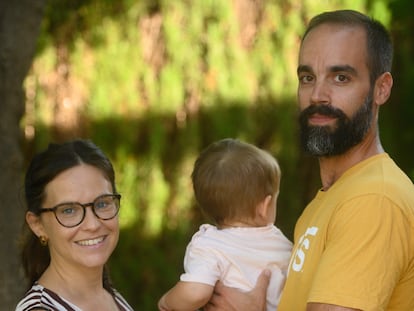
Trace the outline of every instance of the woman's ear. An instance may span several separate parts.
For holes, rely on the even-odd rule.
[[[36,236],[40,237],[42,236],[47,237],[47,236],[44,229],[43,224],[42,224],[39,216],[30,211],[29,211],[27,212],[26,213],[26,221],[28,225],[33,232]]]

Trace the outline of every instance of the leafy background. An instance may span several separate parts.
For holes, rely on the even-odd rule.
[[[109,263],[114,284],[136,310],[156,310],[157,299],[177,281],[182,271],[182,259],[187,242],[204,219],[194,202],[190,180],[193,162],[200,151],[211,142],[224,137],[236,137],[268,150],[279,160],[283,174],[278,206],[277,224],[288,237],[292,238],[295,221],[319,186],[317,161],[301,154],[297,139],[296,110],[296,63],[300,37],[312,16],[325,10],[351,8],[367,13],[380,20],[391,30],[395,42],[394,87],[392,99],[381,111],[381,133],[385,148],[413,180],[414,172],[410,151],[414,142],[412,81],[414,76],[413,43],[413,20],[409,15],[413,6],[412,1],[324,0],[198,0],[194,1],[182,0],[49,0],[35,60],[25,83],[26,99],[25,117],[21,125],[25,135],[25,154],[27,162],[37,150],[45,148],[50,141],[61,141],[77,137],[90,138],[104,150],[113,161],[117,174],[117,185],[122,197],[120,242]]]

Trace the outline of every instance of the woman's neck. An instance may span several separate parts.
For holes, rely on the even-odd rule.
[[[44,287],[53,291],[63,298],[75,305],[83,310],[118,310],[114,299],[111,294],[104,288],[102,279],[103,275],[103,268],[73,269],[67,268],[63,269],[51,263],[39,280],[38,283]]]
[[[76,296],[89,295],[94,292],[98,292],[103,289],[102,274],[103,276],[103,268],[79,269],[72,269],[69,267],[62,267],[52,262],[39,279],[39,284],[63,296]]]

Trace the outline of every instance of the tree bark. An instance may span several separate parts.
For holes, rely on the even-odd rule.
[[[21,0],[17,1],[1,0],[0,5],[0,173],[0,216],[0,238],[1,242],[0,261],[0,298],[2,310],[14,310],[17,301],[23,293],[24,285],[19,257],[18,238],[20,234],[24,216],[22,177],[23,163],[21,144],[21,132],[19,123],[24,112],[24,105],[25,99],[23,89],[23,82],[31,64],[36,48],[36,44],[46,0]]]

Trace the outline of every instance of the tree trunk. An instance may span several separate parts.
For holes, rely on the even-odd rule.
[[[23,160],[21,145],[21,133],[19,124],[24,111],[24,102],[23,81],[30,67],[36,46],[37,37],[39,32],[46,0],[21,0],[17,1],[1,0],[0,5],[0,173],[0,216],[0,238],[1,242],[0,259],[0,301],[2,310],[14,310],[16,302],[23,293],[24,285],[19,257],[18,240],[24,218],[24,208],[22,202],[22,178]]]

